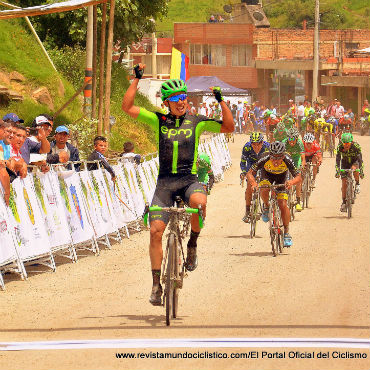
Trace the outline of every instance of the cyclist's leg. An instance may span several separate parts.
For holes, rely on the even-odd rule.
[[[289,233],[290,213],[289,206],[288,208],[287,202],[288,196],[286,192],[282,191],[277,194],[278,205],[281,213],[281,215],[284,228],[284,246],[289,248],[292,244],[292,238]]]
[[[197,256],[197,240],[201,231],[199,223],[199,218],[198,214],[192,214],[191,219],[191,229],[190,238],[187,245],[187,250],[186,267],[188,271],[192,271],[196,269],[198,263]],[[186,203],[188,203],[191,208],[197,208],[201,206],[203,217],[205,220],[206,213],[206,209],[207,197],[206,193],[201,185],[198,182],[194,181],[184,189],[184,198]]]
[[[302,209],[301,204],[300,206],[301,197],[302,181],[295,186],[296,190],[296,201],[297,199],[296,209],[297,211],[301,211]],[[301,170],[301,168],[302,160],[300,156],[297,160],[294,160],[294,165],[295,163],[296,168]]]
[[[317,154],[313,155],[312,159],[312,163],[316,165],[313,168],[313,181],[315,182],[318,170],[318,160],[316,155]]]

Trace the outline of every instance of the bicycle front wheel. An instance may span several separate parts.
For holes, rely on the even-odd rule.
[[[250,223],[250,238],[252,238],[255,236],[256,230],[256,226],[258,214],[258,199],[253,199],[255,200],[252,200],[251,208]]]
[[[181,251],[178,243],[175,239],[174,252],[174,275],[173,294],[172,299],[173,297],[172,308],[172,314],[173,318],[177,318],[178,304],[179,293],[180,275],[182,266],[181,259]]]
[[[165,284],[166,318],[166,325],[169,326],[171,318],[173,302],[174,284],[173,286],[174,267],[175,263],[174,258],[175,253],[174,252],[176,248],[175,239],[174,235],[170,234],[168,238],[167,247],[168,251],[167,258],[166,277]]]

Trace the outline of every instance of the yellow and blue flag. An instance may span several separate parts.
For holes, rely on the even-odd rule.
[[[189,57],[182,53],[178,50],[176,48],[172,48],[171,69],[170,74],[170,78],[173,79],[181,79],[185,81],[189,78],[188,66],[189,64]]]

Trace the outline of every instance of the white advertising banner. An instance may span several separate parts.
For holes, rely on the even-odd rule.
[[[0,266],[17,260],[17,254],[15,248],[13,236],[13,227],[9,220],[9,216],[7,207],[3,199],[0,199]],[[0,190],[0,195],[2,198],[2,194]]]
[[[59,190],[62,197],[65,212],[74,244],[85,242],[92,239],[94,236],[94,231],[88,220],[87,212],[84,205],[82,192],[78,173],[71,171],[66,171],[64,172],[59,172],[58,174]]]
[[[93,171],[90,171],[90,175],[95,189],[99,190],[99,194],[102,204],[102,208],[104,208],[105,215],[106,215],[110,218],[110,222],[107,226],[106,234],[117,232],[118,227],[117,224],[117,218],[113,206],[113,202],[112,193],[109,185],[107,186],[108,179],[102,169],[98,169]]]
[[[145,203],[142,191],[140,190],[136,175],[136,171],[133,163],[127,162],[126,162],[123,167],[123,171],[127,182],[129,186],[130,191],[132,195],[135,206],[135,209],[137,217],[139,217],[143,214],[145,206]]]
[[[87,209],[96,237],[99,238],[110,232],[112,229],[112,220],[108,208],[103,206],[103,199],[100,194],[99,187],[95,179],[93,183],[92,177],[88,171],[80,171],[79,174],[81,183],[81,187],[86,203]]]
[[[24,261],[32,259],[35,257],[50,253],[50,245],[45,226],[44,219],[41,213],[32,184],[31,176],[29,175],[24,179],[17,178],[11,185],[11,205],[9,214],[11,215],[15,230],[18,252],[20,258]]]
[[[45,174],[39,172],[33,175],[33,182],[34,188],[41,212],[52,250],[57,247],[70,245],[72,241],[61,197],[59,192],[54,190],[53,184],[57,181],[57,175],[54,171],[50,171]]]

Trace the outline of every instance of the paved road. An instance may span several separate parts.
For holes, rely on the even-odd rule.
[[[81,257],[76,264],[64,263],[59,265],[56,272],[34,273],[27,282],[6,279],[7,292],[1,293],[0,313],[2,318],[0,342],[54,340],[151,338],[273,338],[369,338],[370,325],[369,248],[369,166],[370,160],[369,137],[356,136],[364,151],[366,177],[361,184],[362,190],[354,207],[353,219],[349,220],[340,211],[340,180],[334,178],[334,159],[325,158],[317,180],[317,187],[312,195],[310,208],[299,214],[290,227],[295,246],[274,259],[271,254],[267,225],[258,223],[256,239],[250,240],[248,226],[241,222],[244,210],[243,191],[238,180],[241,149],[247,137],[242,134],[230,147],[234,165],[225,175],[224,182],[217,184],[209,198],[207,223],[199,242],[199,267],[186,280],[180,298],[179,317],[169,329],[164,326],[164,309],[150,306],[148,299],[151,287],[151,274],[147,252],[149,236],[147,231],[137,234],[108,250],[103,250],[99,257],[89,256]],[[214,359],[202,360],[116,359],[115,352],[136,352],[140,350],[91,349],[0,352],[0,369],[146,369],[150,368],[179,369],[368,369],[370,365],[370,351],[353,349],[349,351],[365,353],[368,358],[359,360],[347,359]],[[287,358],[289,351],[318,352],[320,348],[267,348],[268,352],[285,351]],[[257,350],[261,356],[263,348],[217,348],[208,350],[227,353]],[[163,352],[184,352],[186,348],[157,350]],[[194,352],[207,350],[201,347],[188,350]],[[157,351],[149,346],[143,352]],[[333,352],[333,348],[321,350]]]

